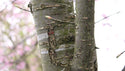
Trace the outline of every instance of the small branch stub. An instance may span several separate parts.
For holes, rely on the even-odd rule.
[[[30,7],[30,12],[33,13],[32,4],[30,2],[28,5],[29,9]]]
[[[45,16],[45,18],[50,19],[51,19],[53,18],[49,16]]]
[[[89,18],[87,17],[83,17],[84,20],[87,20]]]

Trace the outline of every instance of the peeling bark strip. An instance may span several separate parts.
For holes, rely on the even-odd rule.
[[[62,7],[66,7],[66,5],[60,4],[49,5],[45,4],[41,4],[40,8],[36,8],[35,11],[42,10],[49,8],[53,8],[56,7],[61,8]]]
[[[97,71],[97,60],[96,53],[94,34],[94,1],[96,0],[76,0],[76,16],[75,20],[76,26],[76,32],[75,43],[74,56],[73,60],[72,71]]]
[[[72,47],[74,43],[75,42],[71,40],[74,40],[74,27],[71,26],[75,26],[74,22],[74,18],[72,18],[71,12],[73,12],[72,3],[67,0],[31,0],[28,6],[29,6],[31,12],[34,18],[35,23],[37,31],[39,46],[41,51],[44,50],[49,50],[47,51],[48,53],[46,54],[41,52],[42,67],[43,71],[70,71],[70,62],[72,59],[73,49],[67,49],[68,48]],[[65,49],[60,51],[56,51],[59,50],[60,50],[62,45],[65,45]],[[69,39],[65,39],[63,38],[68,38],[66,37],[70,37]]]
[[[52,64],[57,65],[56,59],[54,58],[57,58],[57,54],[56,54],[55,50],[57,46],[56,43],[57,45],[55,36],[54,32],[54,28],[50,23],[49,26],[47,30],[48,30],[47,33],[48,33],[48,37],[49,49],[48,50],[50,58]]]
[[[72,55],[70,56],[66,56],[59,58],[58,59],[57,54],[55,50],[56,48],[57,50],[57,44],[55,36],[55,35],[54,31],[55,33],[53,24],[49,24],[48,31],[47,30],[48,36],[49,48],[48,52],[49,52],[50,59],[52,64],[57,66],[66,67],[67,67],[71,64],[67,63],[64,63],[58,60],[64,58],[68,58],[68,59],[72,57]],[[50,17],[48,17],[48,19],[53,19]],[[55,19],[55,21],[56,21],[56,20]]]

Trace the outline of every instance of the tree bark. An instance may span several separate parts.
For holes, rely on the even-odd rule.
[[[125,71],[125,65],[123,69],[122,71]]]
[[[72,71],[97,71],[97,63],[96,50],[95,46],[94,31],[94,1],[96,0],[76,0],[76,19],[75,17],[76,21],[75,19],[76,27],[76,35],[75,42],[74,55],[72,67]]]
[[[34,18],[35,24],[36,27],[38,40],[40,51],[42,63],[42,71],[70,71],[70,62],[72,59],[73,49],[74,45],[74,39],[75,39],[74,35],[75,33],[74,28],[75,24],[73,23],[74,19],[74,18],[71,14],[73,11],[72,1],[70,0],[31,0],[28,6],[30,6],[29,7]]]

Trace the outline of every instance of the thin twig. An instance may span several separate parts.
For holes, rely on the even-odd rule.
[[[96,23],[98,23],[112,16],[116,14],[119,14],[121,12],[119,11],[115,13],[103,18],[95,22]]]
[[[14,4],[14,6],[24,11],[31,12],[29,10],[19,7],[18,5]]]
[[[7,54],[6,55],[6,56],[15,51],[16,47],[21,44],[23,43],[28,39],[35,36],[36,34],[35,32],[34,34],[26,37],[22,40],[16,44],[12,47],[12,51],[11,51]]]
[[[26,37],[22,40],[16,44],[14,44],[16,45],[12,47],[15,48],[17,47],[17,45],[21,44],[27,40],[28,39],[35,36],[36,34],[35,32],[34,34]]]
[[[125,51],[121,52],[119,55],[118,54],[116,58],[120,57]]]

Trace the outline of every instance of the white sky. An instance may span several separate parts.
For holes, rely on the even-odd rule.
[[[125,31],[124,33],[125,27],[125,8],[124,10],[125,4],[125,0],[98,0],[97,2],[96,0],[95,9],[95,21],[97,21],[104,17],[102,16],[103,14],[107,15],[107,16],[115,13],[119,11],[121,12],[118,14],[116,14],[112,16],[107,19],[100,22],[95,25],[95,35],[96,43],[97,47],[101,48],[97,50],[98,62],[99,71],[121,71],[123,68],[125,64],[125,53],[118,58],[115,57],[123,51],[125,51]]]

